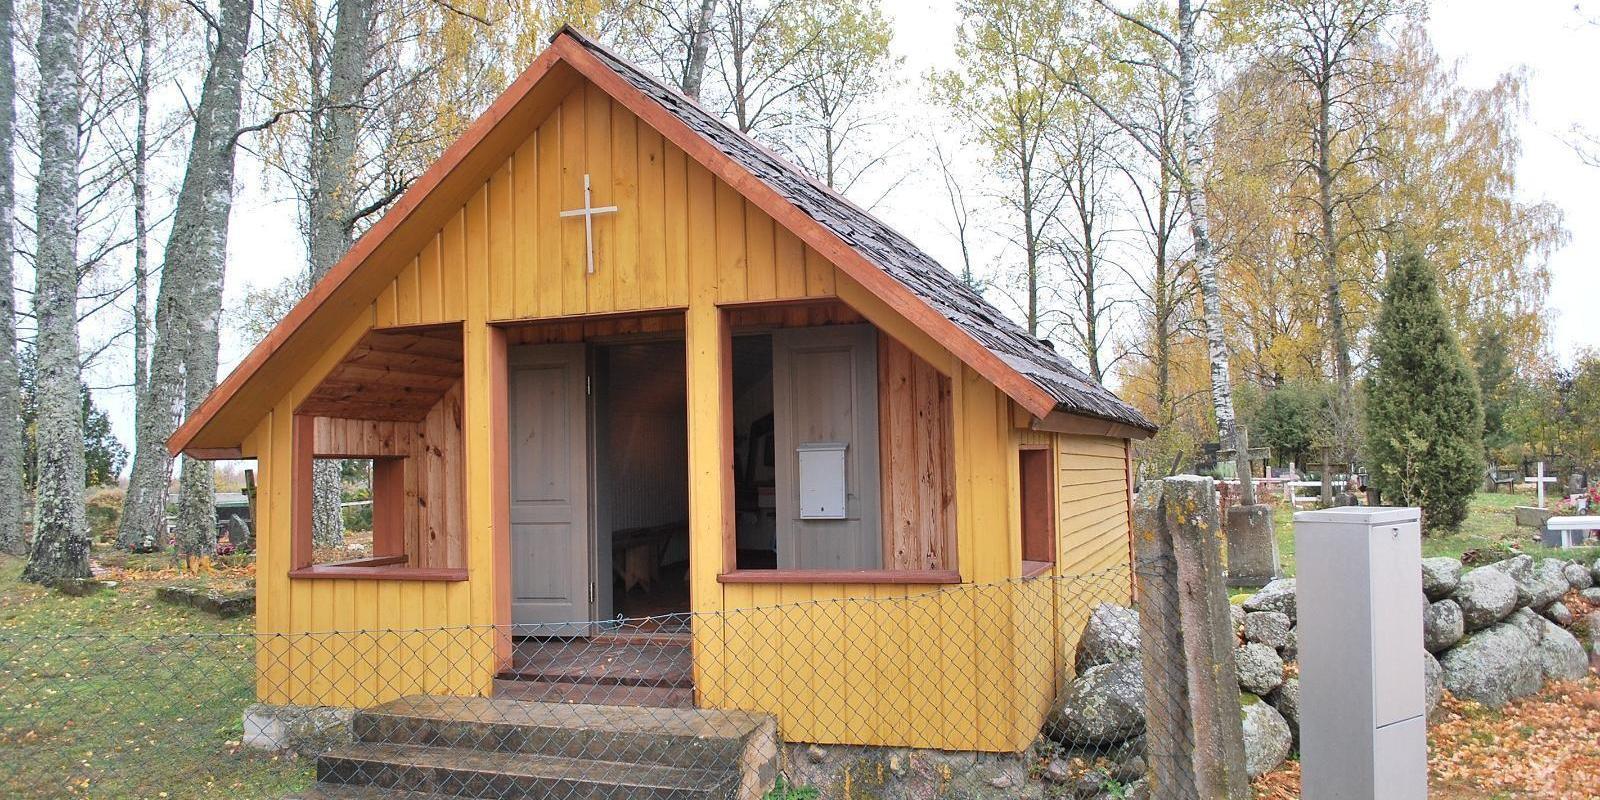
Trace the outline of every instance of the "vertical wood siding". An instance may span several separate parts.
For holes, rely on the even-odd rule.
[[[370,305],[351,310],[347,327],[283,394],[243,445],[261,474],[258,630],[263,634],[503,625],[504,555],[496,528],[497,449],[506,437],[497,367],[509,335],[491,323],[637,312],[682,311],[687,366],[691,606],[699,612],[731,612],[702,618],[694,627],[694,672],[700,705],[770,710],[788,740],[1015,751],[1033,741],[1080,621],[1065,612],[1088,605],[1056,594],[1051,581],[1020,583],[1021,558],[1014,406],[1003,393],[675,147],[592,86],[579,85],[402,267]],[[939,532],[903,555],[918,564],[952,554],[966,586],[791,584],[720,584],[732,514],[727,305],[836,297],[891,338],[904,385],[890,377],[889,416],[908,419],[912,430],[887,448],[891,455],[906,445],[918,479],[905,498],[888,498],[895,516]],[[289,580],[288,573],[291,418],[299,402],[368,328],[463,321],[465,367],[461,405],[466,582]],[[260,652],[258,693],[264,701],[363,705],[415,692],[490,693],[499,642],[494,635],[435,632],[374,634],[382,646],[367,648],[352,640],[267,639]],[[1057,449],[1062,484],[1059,575],[1103,568],[1127,557],[1125,474],[1119,441],[1044,434]],[[595,218],[597,272],[586,274],[582,220],[557,218],[558,211],[581,207],[584,173],[591,174],[594,206],[619,205],[620,213]],[[948,407],[947,458],[939,454],[930,409]],[[361,653],[414,652],[413,666]]]

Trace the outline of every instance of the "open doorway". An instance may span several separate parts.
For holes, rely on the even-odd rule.
[[[682,340],[603,344],[592,349],[596,553],[602,584],[597,608],[606,618],[655,618],[689,612],[688,560],[687,401],[683,344]],[[645,623],[654,628],[686,626],[682,618]]]

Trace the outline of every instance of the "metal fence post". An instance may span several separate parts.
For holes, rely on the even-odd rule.
[[[1152,800],[1204,799],[1239,800],[1249,797],[1234,652],[1235,644],[1221,559],[1222,539],[1213,480],[1197,476],[1177,476],[1144,483],[1135,510],[1135,566],[1141,625],[1143,670],[1147,709],[1147,759]]]
[[[1297,595],[1301,696],[1299,708],[1303,798],[1350,800],[1420,800],[1427,796],[1426,736],[1419,508],[1350,507],[1296,513]]]

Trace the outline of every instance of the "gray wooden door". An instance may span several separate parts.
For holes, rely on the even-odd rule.
[[[778,567],[782,569],[877,569],[882,565],[882,542],[880,529],[876,330],[868,324],[780,330],[773,335],[774,438],[778,513]],[[802,518],[800,451],[809,447],[844,445],[845,509],[838,519]]]
[[[508,388],[510,492],[512,622],[519,625],[580,622],[592,619],[591,573],[585,348],[582,344],[517,347],[508,352]],[[530,630],[535,635],[580,635],[587,632],[587,625]]]

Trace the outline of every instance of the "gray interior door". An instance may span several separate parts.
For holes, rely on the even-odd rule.
[[[773,381],[778,563],[779,569],[878,569],[883,562],[880,524],[876,330],[868,324],[779,330],[773,334]],[[837,466],[842,444],[842,470]]]
[[[585,350],[582,344],[517,347],[508,352],[508,386],[511,548],[512,622],[519,625],[580,622],[593,618],[588,493],[589,489]],[[556,635],[583,635],[588,626],[565,628],[543,628],[529,633]]]

